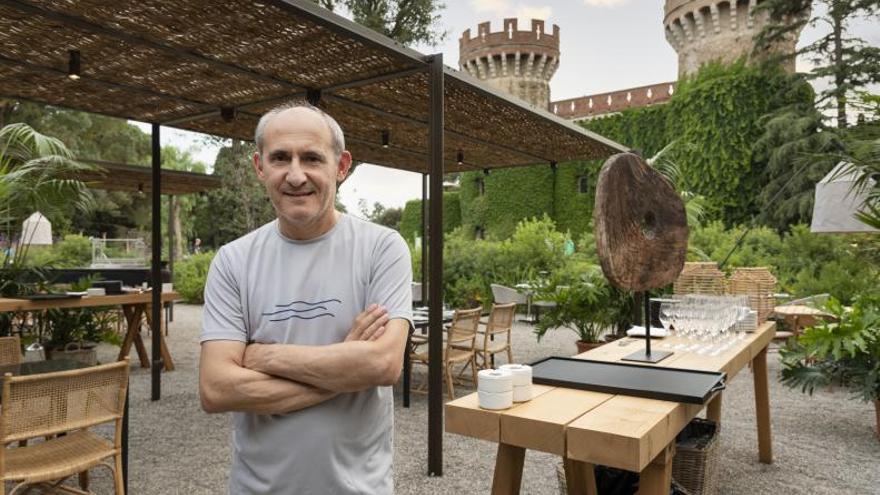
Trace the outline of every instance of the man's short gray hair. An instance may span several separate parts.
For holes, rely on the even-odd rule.
[[[331,144],[336,160],[338,160],[345,149],[345,143],[343,131],[335,119],[319,108],[303,100],[294,100],[273,108],[267,112],[260,118],[255,131],[255,142],[258,151],[262,154],[263,143],[265,127],[272,118],[287,110],[298,108],[306,108],[316,113],[322,117],[327,125],[331,135]]]

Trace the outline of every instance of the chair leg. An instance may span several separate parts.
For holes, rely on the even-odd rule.
[[[452,376],[452,364],[449,362],[446,366],[446,374],[447,390],[450,400],[454,399],[454,390]]]
[[[122,458],[121,453],[114,456],[115,463],[114,476],[115,491],[115,495],[125,495],[124,481],[122,475]]]
[[[81,489],[88,492],[89,486],[89,474],[87,470],[82,472],[78,473],[78,482]]]
[[[513,363],[514,363],[512,354],[512,350],[508,345],[507,351],[508,363],[512,364]]]
[[[471,354],[471,359],[472,367],[471,365],[472,372],[472,376],[474,388],[476,389],[478,385],[477,376],[476,357],[476,353]]]

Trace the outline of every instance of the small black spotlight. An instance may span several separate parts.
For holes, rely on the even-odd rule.
[[[484,168],[483,171],[484,175],[488,176],[490,173],[490,169],[488,168]]]
[[[232,122],[235,118],[237,113],[235,107],[221,107],[220,112],[221,119],[225,122]]]
[[[74,81],[78,81],[81,76],[81,54],[79,50],[69,50],[68,78]]]
[[[457,155],[457,164],[459,165],[463,165],[464,157],[463,151],[462,150],[458,150]]]
[[[557,170],[557,162],[555,161],[551,161],[550,163],[550,167],[553,171]]]
[[[144,195],[144,187],[143,183],[138,183],[138,188],[137,193],[140,195]]]
[[[383,130],[381,135],[382,141],[382,147],[387,149],[389,147],[390,139],[390,132],[387,130]]]
[[[308,89],[306,93],[306,99],[308,103],[314,106],[318,106],[320,102],[322,97],[322,93],[320,89]]]

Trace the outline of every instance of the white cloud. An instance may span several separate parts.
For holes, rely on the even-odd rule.
[[[588,6],[599,7],[615,7],[626,4],[630,0],[583,0],[584,4]]]
[[[546,20],[552,15],[552,8],[548,6],[542,6],[538,7],[534,6],[519,6],[516,10],[516,16],[520,19],[530,22],[531,19],[537,19]]]
[[[510,12],[509,0],[471,0],[471,4],[475,11],[480,12],[484,12],[486,11],[496,13]]]

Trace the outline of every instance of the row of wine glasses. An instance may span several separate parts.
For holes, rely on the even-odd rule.
[[[719,355],[740,340],[745,338],[746,323],[750,315],[747,295],[727,295],[723,296],[705,295],[684,295],[654,300],[660,304],[659,317],[661,323],[668,333],[686,341],[672,345],[673,349],[714,356]]]

